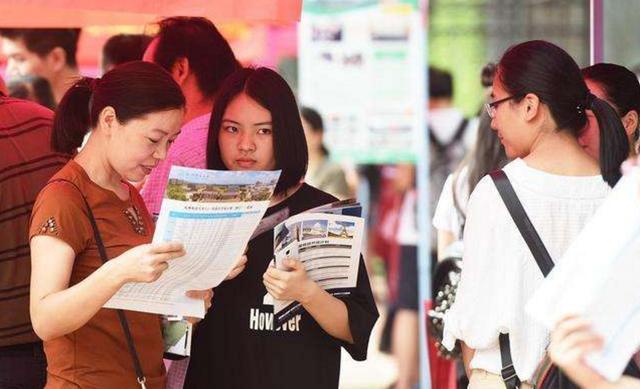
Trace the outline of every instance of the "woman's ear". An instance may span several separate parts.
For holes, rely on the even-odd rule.
[[[523,114],[525,121],[530,121],[534,119],[538,116],[540,109],[540,101],[537,95],[530,93],[528,93],[523,99],[520,103],[522,106]]]
[[[624,127],[628,137],[632,137],[638,128],[638,121],[639,119],[638,112],[634,110],[631,110],[621,118]]]
[[[105,131],[105,135],[111,135],[116,128],[119,123],[117,118],[116,113],[114,108],[110,106],[106,106],[100,113],[98,119],[98,126],[97,126],[100,130]]]

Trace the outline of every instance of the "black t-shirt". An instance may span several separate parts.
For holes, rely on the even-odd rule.
[[[279,329],[275,329],[273,306],[262,304],[268,294],[261,279],[273,256],[273,228],[249,241],[247,268],[233,280],[224,282],[216,288],[211,311],[197,326],[192,343],[192,352],[184,388],[262,389],[309,388],[327,389],[338,387],[340,368],[340,348],[344,347],[356,361],[366,359],[368,340],[373,326],[378,316],[363,259],[360,259],[357,287],[348,295],[339,297],[347,305],[350,328],[355,344],[348,344],[328,335],[306,311],[296,314]],[[292,216],[314,207],[335,201],[335,197],[305,184],[300,189],[285,201],[268,209],[265,218],[280,215]]]

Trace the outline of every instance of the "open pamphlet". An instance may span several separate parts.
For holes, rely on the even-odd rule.
[[[184,243],[186,253],[184,257],[169,261],[169,268],[153,283],[127,283],[106,303],[105,307],[161,314],[204,318],[205,312],[204,301],[185,297],[185,291],[211,289],[224,280],[244,251],[250,238],[267,209],[272,195],[279,178],[280,171],[218,171],[172,166],[153,239],[153,243],[175,241]]]
[[[560,318],[570,314],[580,315],[591,322],[593,330],[604,339],[603,349],[587,355],[586,361],[590,366],[608,380],[615,381],[620,377],[629,361],[640,346],[640,289],[637,284],[640,273],[640,168],[635,168],[622,178],[582,231],[572,243],[564,255],[527,304],[526,309],[530,316],[551,330]]]
[[[274,230],[274,264],[277,268],[287,270],[282,261],[287,257],[298,258],[303,264],[308,276],[322,288],[335,296],[349,294],[351,289],[356,287],[363,239],[364,221],[360,216],[362,207],[352,200],[329,204],[295,215],[277,225]],[[273,299],[275,327],[279,327],[303,308],[297,301],[286,301]]]

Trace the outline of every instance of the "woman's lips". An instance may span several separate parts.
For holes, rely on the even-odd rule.
[[[253,166],[256,162],[255,160],[251,159],[237,159],[236,162],[236,164],[242,168],[249,168]]]
[[[151,166],[141,165],[142,170],[143,170],[146,175],[150,174],[154,167],[156,166]]]

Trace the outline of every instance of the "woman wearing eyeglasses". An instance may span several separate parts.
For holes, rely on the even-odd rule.
[[[545,41],[530,41],[514,46],[506,51],[499,64],[492,88],[492,102],[486,105],[492,124],[509,157],[514,160],[503,168],[519,199],[552,259],[557,263],[571,242],[602,202],[620,176],[619,167],[628,154],[628,141],[620,120],[612,108],[589,91],[574,60],[561,48]],[[544,277],[490,177],[485,177],[479,183],[470,197],[464,240],[464,265],[455,303],[445,318],[444,345],[452,349],[457,339],[461,341],[465,366],[470,377],[469,388],[513,388],[521,381],[520,388],[530,388],[530,380],[547,347],[549,333],[525,315],[524,306]],[[601,146],[605,152],[599,163],[587,154],[578,141],[578,135],[587,123],[587,110],[592,111],[600,124]],[[501,350],[499,338],[501,333],[509,334],[509,344]]]

